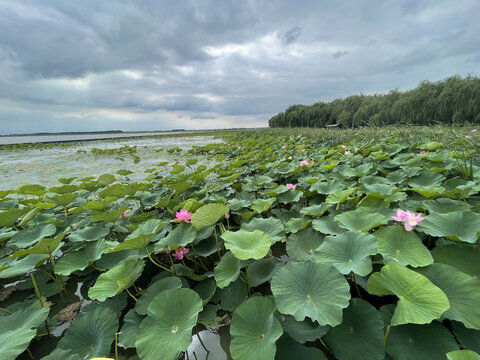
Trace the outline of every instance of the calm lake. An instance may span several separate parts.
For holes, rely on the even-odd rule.
[[[0,190],[15,189],[22,184],[28,183],[52,186],[57,184],[57,179],[63,177],[75,177],[79,179],[89,176],[97,176],[107,173],[115,174],[119,169],[126,169],[135,172],[128,177],[132,179],[141,179],[149,176],[144,170],[155,167],[160,162],[167,161],[171,163],[182,160],[182,156],[169,153],[165,150],[176,147],[186,150],[196,145],[201,146],[210,143],[222,141],[211,136],[187,136],[183,137],[144,137],[124,139],[91,141],[62,144],[51,144],[41,148],[9,149],[0,147]],[[133,158],[127,154],[92,154],[94,148],[103,150],[114,149],[119,149],[126,146],[132,147],[136,146],[136,155],[142,160],[135,165]]]

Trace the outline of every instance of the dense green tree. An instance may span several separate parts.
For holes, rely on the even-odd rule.
[[[376,126],[402,124],[427,125],[440,124],[480,124],[480,78],[470,75],[464,78],[456,75],[437,82],[422,81],[415,89],[403,92],[393,90],[386,94],[364,95],[363,94],[350,96],[344,99],[336,99],[328,103],[320,102],[310,105],[292,105],[282,112],[272,117],[269,121],[269,127],[323,127],[330,124],[340,124],[345,127]]]

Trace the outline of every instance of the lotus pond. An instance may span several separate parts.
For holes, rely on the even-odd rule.
[[[244,360],[285,359],[396,360],[480,359],[480,216],[480,183],[479,134],[460,129],[454,143],[429,137],[405,138],[394,130],[370,139],[359,133],[345,138],[345,132],[333,131],[324,136],[305,136],[289,131],[255,131],[226,133],[214,143],[192,144],[191,138],[183,138],[192,148],[177,146],[158,152],[158,160],[132,149],[132,145],[74,153],[81,156],[124,158],[106,167],[91,165],[91,176],[75,173],[76,164],[61,163],[63,171],[54,184],[48,181],[20,185],[23,181],[0,188],[0,360],[22,359],[71,360],[105,357],[113,359],[225,359]]]

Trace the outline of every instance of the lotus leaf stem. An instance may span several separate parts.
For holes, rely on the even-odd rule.
[[[388,325],[387,328],[384,338],[384,339],[383,343],[386,348],[387,345],[387,341],[391,327],[392,326]]]
[[[132,293],[131,295],[131,293],[128,289],[127,287],[126,289],[125,289],[128,295],[133,298],[136,303],[138,300]]]
[[[11,314],[13,313],[3,308],[0,308],[0,311],[7,312],[5,313]]]
[[[218,252],[219,260],[221,259],[221,255],[219,246],[218,239],[216,231],[216,227],[214,227],[214,234],[216,242],[217,252]]]
[[[170,260],[172,267],[174,275],[178,277],[178,275],[175,268],[173,259],[170,253],[168,253],[168,256]]]
[[[156,262],[146,248],[147,255],[151,262],[156,266],[171,273],[172,273],[172,270],[171,270],[164,266],[159,263]]]
[[[353,281],[357,292],[360,298],[362,299],[362,297],[360,291],[356,282],[355,275],[353,271],[351,273],[351,277]]]
[[[32,360],[35,359],[35,358],[31,352],[29,348],[25,349],[27,350],[27,352]]]
[[[196,330],[196,334],[198,338],[200,343],[204,349],[207,353],[207,357],[210,352],[211,351],[207,349],[201,338],[199,334],[198,328],[198,324],[196,324],[195,327]]]

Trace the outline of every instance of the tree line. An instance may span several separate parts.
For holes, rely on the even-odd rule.
[[[322,127],[337,124],[341,127],[353,128],[363,126],[379,126],[405,124],[416,125],[427,125],[480,124],[480,78],[470,75],[464,78],[456,75],[437,82],[423,81],[416,88],[404,92],[393,90],[386,94],[364,95],[363,94],[350,96],[343,99],[336,99],[330,102],[320,102],[310,105],[292,105],[282,112],[272,117],[269,121],[269,127]]]

